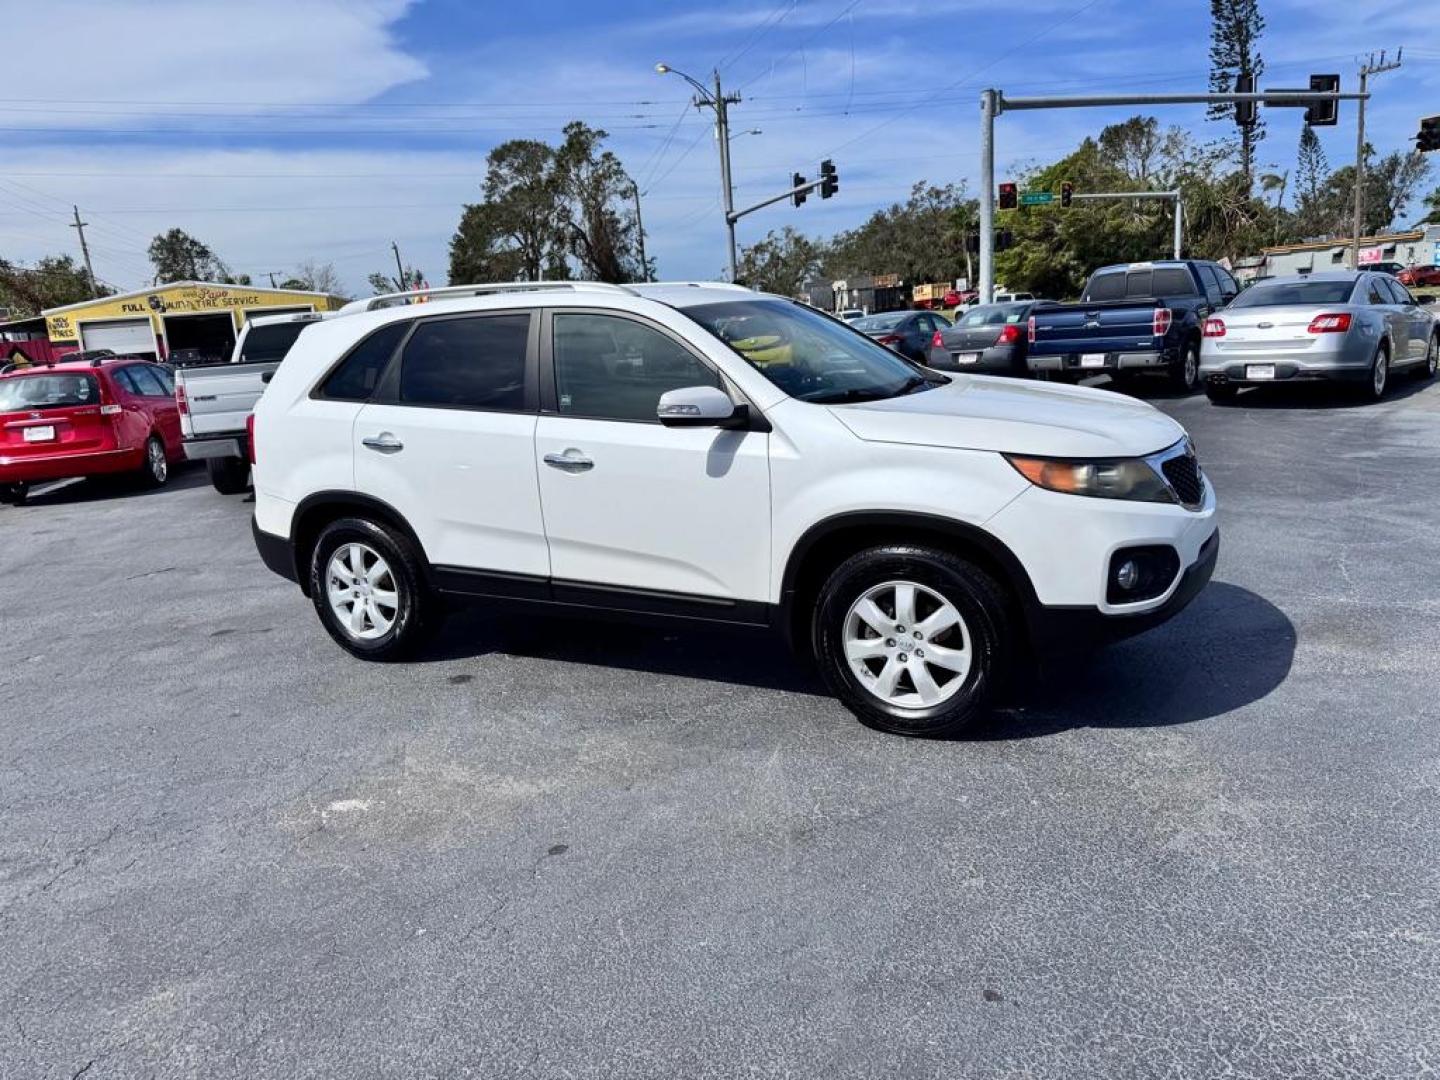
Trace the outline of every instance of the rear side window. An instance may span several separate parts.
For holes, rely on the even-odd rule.
[[[238,362],[260,362],[281,361],[304,329],[312,323],[305,321],[266,325],[251,325],[242,342]]]
[[[124,373],[129,374],[139,388],[138,392],[143,396],[154,397],[167,397],[168,393],[162,381],[156,377],[154,371],[146,367],[139,366],[126,369]]]
[[[1150,292],[1145,295],[1159,297],[1191,296],[1196,294],[1196,288],[1189,270],[1183,267],[1155,268]]]
[[[526,313],[421,321],[406,345],[401,364],[399,399],[402,404],[504,411],[524,411],[526,363],[530,316]]]
[[[90,375],[67,374],[49,374],[45,375],[21,375],[0,380],[0,412],[9,412],[99,404],[99,390],[95,379]]]
[[[322,386],[318,395],[326,399],[348,401],[365,401],[369,399],[394,352],[411,325],[407,321],[389,324],[377,330],[359,343],[330,375]]]

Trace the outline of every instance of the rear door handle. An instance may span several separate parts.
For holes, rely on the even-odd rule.
[[[396,453],[403,449],[403,443],[390,432],[383,432],[378,435],[362,439],[362,445],[379,453],[388,454]]]
[[[588,471],[594,467],[594,462],[576,448],[569,448],[562,454],[548,453],[543,458],[545,464],[569,473],[578,473]]]

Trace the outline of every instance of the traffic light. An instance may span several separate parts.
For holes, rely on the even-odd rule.
[[[995,235],[994,242],[994,250],[998,252],[1007,250],[1014,246],[1015,241],[1013,231],[1007,229],[998,231]]]
[[[792,195],[792,201],[795,207],[800,207],[807,199],[808,192],[804,191],[794,191]],[[806,178],[797,172],[792,174],[792,188],[798,188],[806,183]]]
[[[1440,149],[1440,115],[1421,118],[1419,132],[1417,136],[1417,150],[1421,152],[1432,152]]]
[[[980,248],[980,238],[977,232],[966,233],[965,240],[965,247],[967,252],[978,255]]]
[[[999,184],[999,209],[1004,210],[1016,209],[1018,205],[1017,185],[1012,182],[1004,182]]]
[[[1337,124],[1338,114],[1338,101],[1330,101],[1313,103],[1306,108],[1305,121],[1311,126],[1333,126]],[[1340,77],[1338,74],[1310,75],[1309,84],[1311,90],[1325,92],[1338,92],[1340,85]]]
[[[822,199],[828,199],[838,191],[838,174],[833,161],[827,159],[821,162],[820,168],[821,180],[820,193]]]
[[[1243,127],[1252,126],[1256,122],[1258,110],[1256,101],[1236,101],[1235,106],[1235,121],[1237,125]],[[1243,72],[1236,76],[1235,85],[1235,93],[1254,93],[1256,89],[1256,77],[1253,73]]]
[[[1073,188],[1073,183],[1067,180],[1062,182],[1060,193],[1060,203],[1062,207],[1069,208],[1072,202]]]

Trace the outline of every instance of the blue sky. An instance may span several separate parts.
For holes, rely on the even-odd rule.
[[[648,246],[665,278],[707,278],[725,263],[716,152],[707,114],[689,107],[686,83],[653,72],[659,59],[705,80],[713,67],[744,100],[731,111],[735,130],[760,129],[733,142],[738,204],[757,201],[833,156],[842,174],[838,197],[761,211],[739,226],[742,245],[786,224],[823,235],[858,223],[877,207],[904,197],[913,181],[976,183],[979,90],[991,84],[1013,95],[1204,90],[1208,69],[1208,0],[1027,0],[1023,4],[949,0],[745,0],[725,6],[644,0],[552,0],[544,5],[443,0],[253,0],[245,5],[133,0],[10,0],[5,17],[7,44],[39,59],[0,89],[0,255],[27,261],[48,253],[78,251],[68,207],[81,205],[99,277],[125,288],[145,283],[147,238],[176,225],[207,241],[233,267],[263,282],[307,259],[332,261],[352,290],[373,270],[392,270],[391,241],[436,284],[446,277],[447,245],[464,202],[477,200],[487,150],[509,137],[556,138],[572,117],[603,128],[643,191]],[[1367,125],[1381,152],[1403,147],[1420,115],[1440,111],[1440,28],[1429,5],[1328,0],[1263,0],[1268,86],[1302,86],[1306,72],[1335,71],[1352,90],[1359,54],[1404,45],[1405,67],[1377,79]],[[996,129],[999,171],[1060,156],[1105,123],[1138,110],[1006,114]],[[1298,111],[1276,109],[1259,152],[1259,164],[1291,168],[1300,124]],[[1355,108],[1346,103],[1339,126],[1321,132],[1332,166],[1353,157]],[[1196,107],[1171,107],[1156,115],[1210,139],[1226,130]]]

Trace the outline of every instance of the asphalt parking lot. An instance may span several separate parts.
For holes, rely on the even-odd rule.
[[[1224,541],[1215,581],[1185,614],[1161,629],[1054,672],[972,740],[923,743],[862,728],[770,641],[571,624],[456,619],[429,655],[408,666],[367,666],[337,649],[296,589],[263,570],[250,542],[247,501],[217,495],[194,469],[158,493],[66,484],[0,513],[5,652],[0,671],[0,1077],[1061,1077],[1415,1077],[1440,1070],[1440,662],[1440,387],[1401,383],[1381,406],[1352,406],[1335,394],[1276,392],[1224,409],[1197,398],[1156,400],[1190,428],[1221,499]]]

